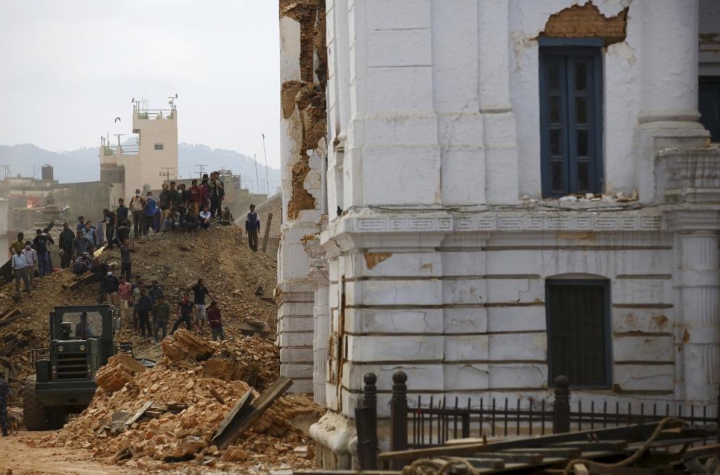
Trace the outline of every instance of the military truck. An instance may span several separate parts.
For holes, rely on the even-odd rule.
[[[114,344],[114,325],[118,310],[114,307],[106,305],[94,306],[67,306],[55,307],[49,316],[50,334],[50,348],[36,349],[32,350],[32,358],[36,368],[36,375],[27,379],[23,392],[24,419],[27,430],[59,429],[64,425],[68,414],[80,412],[90,404],[97,386],[94,380],[96,372],[106,364],[109,358],[119,352],[132,354],[132,345],[128,343]],[[155,363],[149,360],[139,360],[150,368]]]

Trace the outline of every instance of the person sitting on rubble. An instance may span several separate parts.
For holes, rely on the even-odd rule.
[[[182,223],[182,227],[185,232],[191,232],[197,230],[200,226],[200,221],[199,217],[192,214],[188,214],[185,219]]]
[[[203,208],[201,212],[200,213],[201,226],[204,230],[208,230],[211,224],[212,220],[212,216],[207,206],[203,206]]]
[[[221,218],[218,222],[221,224],[226,226],[231,225],[234,223],[234,218],[231,211],[230,211],[229,207],[226,206],[223,211],[221,217]]]
[[[212,336],[213,341],[216,341],[219,337],[219,339],[224,341],[226,338],[224,332],[222,321],[221,313],[216,301],[212,300],[207,310],[207,316],[211,330]]]
[[[82,312],[80,320],[76,325],[75,330],[75,338],[85,339],[97,336],[93,332],[92,328],[88,322],[87,312]]]
[[[77,258],[73,264],[72,269],[73,274],[77,275],[81,275],[92,269],[92,263],[90,259],[89,253],[85,251]]]

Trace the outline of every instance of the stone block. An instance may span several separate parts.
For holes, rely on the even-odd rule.
[[[387,30],[377,30],[367,37],[368,67],[399,67],[432,66],[432,35],[430,29],[389,29]]]
[[[621,280],[613,280],[612,285],[612,293],[613,303],[620,304],[624,303],[647,304],[656,304],[658,303],[669,304],[673,303],[674,292],[671,280],[631,279],[623,279]]]
[[[514,334],[493,334],[489,335],[489,360],[496,361],[530,361],[545,362],[547,351],[547,338],[545,333],[518,333]]]
[[[314,389],[312,379],[293,379],[293,384],[288,390],[288,392],[298,394],[313,394]]]
[[[489,386],[494,389],[542,389],[546,388],[547,376],[547,364],[493,364],[489,365]]]
[[[661,309],[621,308],[612,308],[612,328],[615,334],[629,332],[672,333],[675,319],[675,310],[671,308]]]
[[[442,333],[443,318],[441,309],[387,309],[367,308],[363,309],[349,308],[345,312],[345,331],[353,333]]]
[[[456,279],[448,280],[444,280],[442,284],[443,304],[484,304],[487,300],[486,280],[479,278],[467,278],[462,280]]]
[[[301,302],[285,302],[281,304],[278,310],[279,318],[282,318],[286,316],[290,317],[297,316],[303,317],[304,316],[311,316],[313,313],[313,308],[314,304],[311,296],[309,301]]]
[[[443,360],[443,336],[437,336],[379,336],[375,335],[366,336],[347,335],[347,360],[358,362],[406,362],[411,356],[414,361],[428,362]]]
[[[312,315],[305,317],[284,317],[278,321],[278,326],[279,332],[292,332],[313,331],[314,327],[314,319]]]
[[[447,391],[479,391],[486,390],[489,386],[489,372],[487,364],[444,364],[443,369],[444,389]]]
[[[613,354],[615,362],[665,362],[674,363],[675,359],[675,349],[672,336],[654,336],[625,336],[613,338]]]
[[[443,329],[445,334],[487,333],[488,329],[488,309],[481,307],[475,308],[450,308],[443,310]]]
[[[491,333],[504,332],[513,332],[546,331],[546,310],[544,305],[536,305],[537,306],[514,307],[516,306],[504,307],[492,307],[487,309],[487,331]]]
[[[431,9],[429,0],[395,0],[391,1],[383,0],[367,0],[366,6],[367,14],[367,22],[368,30],[399,29],[427,29],[431,27]],[[357,6],[358,2],[352,1]]]
[[[372,372],[377,376],[377,387],[379,391],[392,391],[392,375],[396,370],[401,369],[408,375],[407,385],[409,391],[423,392],[428,391],[443,391],[443,364],[419,364],[405,363],[394,365],[376,365],[370,364],[359,365],[346,362],[343,370],[342,383],[343,387],[356,391],[361,391],[364,385],[363,379],[365,374]]]
[[[487,279],[487,297],[488,303],[531,303],[544,302],[545,294],[545,283],[540,279]]]
[[[409,305],[413,306],[436,305],[441,299],[441,282],[437,280],[398,280],[384,281],[370,281],[346,282],[346,305],[351,306],[362,305],[366,306],[379,305]]]
[[[376,67],[367,69],[367,79],[368,89],[374,92],[367,99],[367,111],[370,116],[380,113],[395,114],[400,110],[405,114],[412,112],[421,112],[432,113],[433,109],[432,95],[433,89],[432,68],[425,66],[410,66],[408,67]]]
[[[440,185],[440,155],[438,147],[418,147],[410,145],[405,146],[383,147],[364,149],[363,156],[362,172],[364,177],[362,185],[365,205],[425,205],[434,204]],[[387,86],[379,84],[380,89]],[[414,100],[411,98],[402,100]]]
[[[281,376],[285,376],[294,379],[311,379],[313,376],[313,365],[309,364],[289,364],[285,363],[280,365],[280,372]]]
[[[444,343],[445,361],[460,361],[464,362],[483,361],[487,361],[489,355],[488,350],[489,344],[488,335],[449,335],[444,338]]]
[[[674,365],[619,365],[615,364],[613,370],[614,373],[613,380],[615,388],[624,391],[673,391],[674,387],[675,369]]]
[[[441,254],[436,252],[394,252],[368,251],[368,252],[351,255],[355,271],[353,275],[365,277],[398,277],[405,276],[440,277],[443,271],[442,258]]]
[[[280,357],[281,363],[300,363],[313,364],[313,348],[280,348]]]
[[[366,138],[365,147],[384,146],[388,144],[411,144],[415,146],[437,146],[437,137],[438,123],[434,115],[413,113],[409,115],[402,115],[396,114],[388,116],[381,116],[370,117],[365,120]]]
[[[442,164],[443,196],[443,204],[448,205],[471,205],[485,202],[485,188],[476,185],[483,180],[485,169],[484,152],[478,148],[469,150],[449,150],[444,153]]]
[[[287,332],[278,334],[278,345],[282,348],[312,347],[313,339],[313,332]]]
[[[485,262],[487,253],[479,250],[474,250],[470,251],[442,251],[442,263],[444,275],[449,276],[479,276],[485,274]],[[485,238],[469,244],[479,248],[485,243]]]

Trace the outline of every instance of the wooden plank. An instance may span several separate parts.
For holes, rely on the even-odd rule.
[[[594,438],[601,440],[616,440],[620,438],[633,440],[644,441],[653,433],[659,422],[653,422],[644,424],[559,434],[537,437],[529,437],[485,444],[479,443],[463,445],[434,447],[430,448],[381,453],[379,457],[380,460],[413,460],[421,458],[440,456],[467,456],[479,453],[494,452],[511,448],[528,448],[545,447],[565,442],[584,441]],[[699,431],[711,437],[715,430],[715,425],[711,424],[702,429],[696,428],[690,428],[680,434],[693,434]]]
[[[0,316],[0,322],[11,316],[22,312],[19,308],[15,307],[2,313]]]
[[[621,451],[627,448],[628,444],[627,441],[623,441],[617,440],[613,441],[609,440],[604,440],[602,441],[582,441],[564,442],[559,444],[555,444],[549,447],[554,447],[569,448],[567,447],[577,448],[584,451],[588,450],[601,451]]]
[[[252,388],[243,395],[235,405],[232,410],[228,413],[221,423],[218,428],[213,435],[213,439],[223,432],[230,424],[240,411],[244,409],[247,405],[251,403],[254,398]]]
[[[279,397],[292,385],[292,380],[285,377],[281,377],[265,391],[252,403],[243,409],[239,410],[236,414],[223,430],[219,432],[213,438],[211,442],[221,450],[225,449],[239,438],[264,412]]]
[[[10,324],[11,323],[20,319],[30,316],[34,315],[35,312],[30,312],[28,313],[20,313],[6,318],[0,321],[0,328]]]
[[[481,456],[496,459],[501,459],[507,462],[526,464],[540,464],[544,459],[543,455],[536,453],[521,453],[499,452],[491,452],[489,453],[485,453]]]
[[[152,406],[153,402],[154,401],[148,401],[130,418],[125,422],[125,425],[128,426],[132,425],[135,422]]]
[[[590,473],[586,465],[581,463],[578,463],[573,466],[574,473],[577,475],[590,475]]]
[[[470,457],[465,459],[474,467],[477,468],[487,468],[497,470],[505,468],[505,461],[501,459],[497,458],[480,458]]]
[[[687,449],[680,460],[683,461],[695,458],[700,457],[715,455],[720,455],[720,444],[715,444],[706,446]]]
[[[579,449],[570,447],[564,448],[556,448],[530,448],[506,449],[505,452],[531,454],[539,454],[545,457],[577,458],[578,458],[582,455],[583,451]]]

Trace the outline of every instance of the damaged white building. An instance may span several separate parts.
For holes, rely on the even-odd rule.
[[[717,399],[720,380],[720,149],[712,143],[720,141],[720,0],[281,0],[283,230],[279,259],[279,337],[283,373],[295,379],[294,390],[313,393],[332,412],[312,430],[317,440],[337,453],[347,449],[343,434],[361,391],[363,374],[372,371],[378,375],[379,416],[387,417],[392,371],[404,368],[412,394],[546,397],[556,375],[569,376],[575,399],[602,401],[670,400],[702,403]]]

